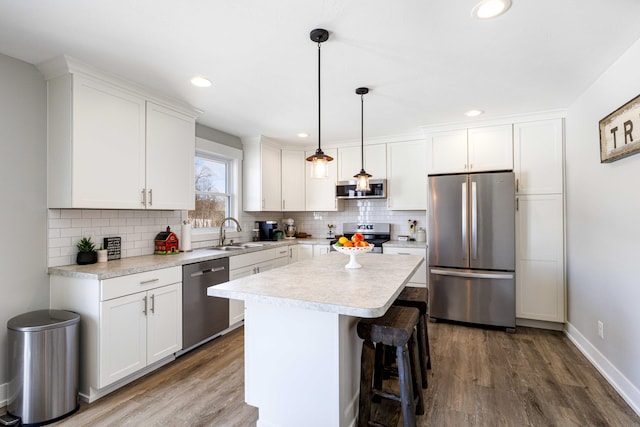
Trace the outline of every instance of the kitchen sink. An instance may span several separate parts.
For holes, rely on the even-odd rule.
[[[237,243],[226,245],[218,246],[214,246],[207,249],[216,250],[223,250],[228,251],[239,250],[264,246],[264,243],[248,242],[246,243]]]

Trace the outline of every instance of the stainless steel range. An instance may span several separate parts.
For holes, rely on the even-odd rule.
[[[349,239],[356,233],[361,233],[366,241],[374,245],[372,252],[377,253],[382,253],[382,244],[390,240],[390,223],[343,223],[343,235]]]

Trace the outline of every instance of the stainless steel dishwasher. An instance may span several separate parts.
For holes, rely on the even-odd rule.
[[[218,259],[183,265],[183,350],[179,353],[184,353],[193,347],[208,340],[229,327],[229,300],[225,298],[211,297],[207,295],[207,287],[223,283],[229,281],[229,258]]]

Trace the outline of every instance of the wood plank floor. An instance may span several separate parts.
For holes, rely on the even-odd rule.
[[[425,415],[418,417],[418,426],[640,426],[640,419],[562,333],[528,328],[519,328],[515,334],[445,323],[428,323],[434,368],[429,375],[429,387],[425,392]],[[78,414],[50,426],[223,426],[236,427],[256,426],[258,410],[243,403],[243,328],[233,332],[181,357],[176,361],[89,405],[83,403]]]

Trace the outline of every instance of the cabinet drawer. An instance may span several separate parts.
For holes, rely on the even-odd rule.
[[[289,257],[290,253],[290,247],[288,246],[284,246],[280,247],[274,248],[275,253],[275,257],[273,258]]]
[[[409,255],[414,255],[421,256],[426,259],[426,249],[416,248],[393,248],[383,248],[383,253],[386,254]],[[418,284],[426,286],[427,280],[427,268],[425,262],[419,269],[409,280],[409,286],[415,286]]]
[[[180,282],[182,281],[182,268],[177,266],[168,268],[138,273],[100,281],[100,300],[103,301],[167,285]]]
[[[231,270],[262,262],[273,260],[276,256],[276,248],[272,248],[244,254],[231,256],[229,259],[229,269]]]

